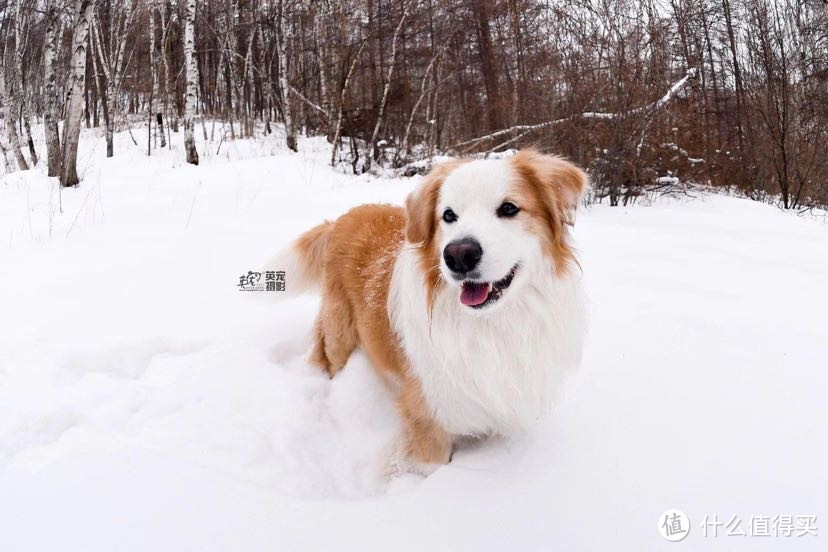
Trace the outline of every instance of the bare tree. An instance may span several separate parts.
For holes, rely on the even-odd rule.
[[[16,79],[16,66],[15,43],[9,35],[5,10],[0,25],[5,30],[2,40],[2,51],[0,55],[4,64],[0,68],[0,103],[2,103],[3,111],[7,133],[10,143],[10,147],[20,170],[28,170],[29,167],[21,149],[20,138],[17,127],[18,114],[18,96],[15,89],[19,84]],[[12,23],[16,26],[16,14],[12,13]]]
[[[445,49],[440,49],[431,59],[422,78],[420,90],[420,93],[411,110],[405,129],[400,147],[397,152],[396,163],[398,164],[403,157],[409,155],[410,151],[410,144],[409,140],[413,126],[415,118],[420,107],[428,92],[428,84],[434,81],[433,71],[436,63],[443,54]]]
[[[72,44],[71,71],[69,77],[69,88],[64,125],[64,135],[62,157],[61,185],[65,187],[76,186],[79,181],[77,170],[77,157],[78,145],[84,109],[84,94],[85,84],[88,36],[92,18],[93,6],[93,0],[77,0],[75,12],[76,16],[74,26]]]
[[[129,5],[124,3],[111,6],[107,11],[105,20],[96,13],[93,19],[92,37],[100,64],[106,80],[106,85],[103,99],[107,157],[112,157],[114,153],[114,135],[115,121],[120,111],[120,92],[128,59],[126,55],[129,42],[129,33],[137,13],[137,4]],[[108,31],[105,37],[104,30]]]
[[[38,156],[32,136],[31,130],[29,98],[26,93],[27,83],[26,75],[30,29],[30,20],[31,6],[23,6],[22,0],[16,0],[15,37],[14,44],[16,63],[13,68],[14,78],[17,82],[15,89],[16,94],[15,103],[19,108],[32,165],[38,165]]]
[[[407,9],[407,5],[404,4],[402,14],[395,30],[392,42],[391,59],[387,74],[380,104],[373,131],[367,144],[364,156],[363,172],[370,170],[373,161],[378,159],[379,155],[379,149],[377,146],[377,139],[381,128],[385,121],[386,108],[393,77],[397,62],[397,53],[400,36],[402,32],[403,26],[408,15]]]
[[[0,135],[0,153],[2,153],[4,164],[4,168],[6,173],[12,172],[13,168],[13,161],[10,157],[10,153],[8,144],[6,144]]]
[[[288,78],[287,27],[285,10],[291,6],[285,4],[285,0],[277,0],[276,48],[277,54],[278,79],[282,104],[282,110],[285,126],[287,147],[294,151],[298,151],[296,132],[291,111],[290,90]]]
[[[479,57],[481,69],[487,100],[486,112],[490,129],[495,129],[501,127],[499,86],[495,66],[495,54],[491,34],[491,0],[477,0],[471,3],[474,14],[479,47]]]
[[[367,43],[367,39],[363,39],[360,44],[346,73],[340,91],[339,103],[334,133],[331,157],[331,164],[333,167],[336,163],[336,155],[340,146],[340,142],[345,104],[352,77],[359,61],[361,55]]]
[[[68,123],[80,114],[94,127],[102,112],[109,156],[118,124],[149,123],[148,146],[169,141],[183,118],[188,160],[197,160],[193,136],[196,115],[201,117],[205,140],[258,139],[258,124],[270,135],[273,121],[284,123],[288,148],[298,149],[298,133],[323,134],[331,141],[331,164],[347,163],[353,172],[373,171],[386,164],[415,173],[429,156],[450,152],[485,155],[526,144],[563,154],[591,169],[595,200],[616,204],[632,201],[645,190],[661,190],[661,176],[737,188],[754,197],[773,197],[789,208],[828,203],[828,4],[815,0],[309,0],[202,0],[197,7],[192,0],[95,0],[94,23],[87,31],[92,45],[91,70],[79,72],[80,53],[75,46],[69,55],[61,55],[65,25],[77,33],[77,0],[71,15],[58,0],[9,0],[0,14],[3,70],[0,75],[4,157],[16,169],[35,161],[38,153],[29,137],[32,122],[43,117],[50,174],[60,174],[61,152],[77,148],[58,132],[57,118],[64,112]]]
[[[58,95],[56,82],[57,76],[57,67],[60,48],[60,38],[62,34],[63,26],[60,11],[56,0],[49,0],[46,7],[47,24],[43,56],[45,105],[44,110],[44,125],[47,154],[48,176],[59,176],[61,170],[60,166],[61,154],[58,124]]]
[[[149,28],[149,49],[150,67],[152,79],[152,93],[150,97],[149,104],[148,137],[147,155],[150,155],[150,144],[153,119],[155,120],[157,133],[160,139],[160,145],[162,148],[166,146],[163,123],[163,113],[157,108],[152,107],[161,105],[161,87],[158,64],[159,50],[158,39],[156,28],[156,12],[159,12],[157,0],[151,0],[148,10]]]
[[[184,53],[186,76],[185,111],[184,125],[186,158],[187,163],[198,165],[199,159],[194,140],[194,127],[196,111],[196,100],[198,85],[198,68],[195,53],[195,45],[194,26],[196,11],[196,0],[186,0],[184,40]]]
[[[28,170],[28,164],[22,152],[19,134],[17,130],[15,104],[13,100],[13,96],[9,91],[8,80],[6,77],[6,70],[8,63],[4,67],[0,68],[0,101],[3,107],[7,133],[10,143],[10,148],[14,155],[17,165],[20,170]]]

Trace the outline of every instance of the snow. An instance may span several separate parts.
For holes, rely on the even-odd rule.
[[[402,202],[416,180],[349,176],[327,168],[328,144],[322,139],[303,139],[298,155],[284,151],[280,133],[266,139],[204,144],[196,127],[201,166],[184,165],[182,135],[173,135],[174,149],[147,156],[124,134],[116,135],[116,158],[105,160],[103,138],[84,130],[79,167],[84,179],[80,188],[61,191],[39,170],[3,176],[0,191],[0,550],[89,550],[464,549],[660,550],[664,546],[737,550],[824,550],[828,499],[827,373],[828,333],[828,226],[823,222],[786,214],[768,205],[713,195],[694,201],[665,200],[630,209],[593,206],[580,213],[575,232],[590,299],[591,328],[585,360],[551,415],[525,436],[470,444],[427,479],[412,475],[387,479],[382,461],[399,430],[392,401],[360,353],[333,382],[304,361],[318,299],[312,296],[273,301],[273,293],[239,293],[236,283],[303,230],[363,202]],[[735,514],[748,534],[751,515],[817,514],[818,537],[717,537],[704,537],[700,525],[705,514],[726,522]],[[658,515],[673,507],[688,513],[693,526],[683,545],[668,544],[657,532]]]

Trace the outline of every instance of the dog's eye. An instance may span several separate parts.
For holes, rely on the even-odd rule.
[[[498,217],[506,218],[510,218],[516,216],[520,210],[516,205],[510,202],[503,202],[498,208],[496,212]]]
[[[458,220],[458,216],[456,214],[451,208],[447,208],[443,213],[442,218],[444,222],[448,223],[452,223]]]

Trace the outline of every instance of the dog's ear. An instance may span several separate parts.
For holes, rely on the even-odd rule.
[[[574,214],[588,186],[588,177],[585,172],[575,165],[557,156],[544,155],[534,150],[525,150],[518,153],[514,158],[514,162],[520,173],[526,178],[535,182],[540,190],[542,199],[554,226],[574,224]]]
[[[407,241],[413,244],[423,244],[429,241],[434,232],[436,224],[436,207],[438,187],[439,183],[428,175],[422,184],[407,196],[405,205],[406,219],[405,231]]]
[[[424,178],[423,183],[408,196],[406,203],[406,239],[413,244],[429,244],[436,230],[437,220],[436,209],[441,185],[446,176],[464,161],[452,161],[434,167]]]

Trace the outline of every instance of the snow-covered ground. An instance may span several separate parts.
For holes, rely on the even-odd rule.
[[[0,551],[27,550],[502,550],[826,550],[828,521],[828,225],[745,200],[712,196],[690,201],[667,200],[629,209],[594,206],[580,212],[576,233],[590,301],[591,327],[583,368],[571,378],[554,412],[528,435],[511,440],[492,439],[463,450],[430,477],[405,476],[386,481],[380,460],[399,429],[391,401],[360,353],[333,382],[303,361],[318,300],[312,296],[275,301],[272,292],[241,293],[237,282],[305,228],[363,202],[401,202],[417,180],[345,176],[325,166],[329,146],[322,140],[303,140],[299,155],[283,151],[280,134],[262,141],[200,144],[201,166],[185,166],[179,136],[174,136],[175,149],[148,157],[124,135],[117,135],[115,159],[104,159],[104,140],[90,132],[81,143],[82,186],[61,192],[38,170],[4,176],[0,182]],[[816,515],[817,536],[751,536],[751,516]],[[661,513],[671,508],[683,509],[693,525],[682,543],[669,543],[658,534]],[[735,514],[747,536],[703,535],[704,515],[727,524]]]

